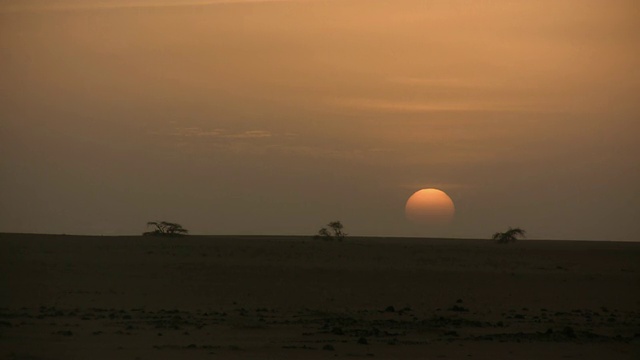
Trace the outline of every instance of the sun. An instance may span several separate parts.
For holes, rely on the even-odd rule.
[[[405,216],[411,221],[417,223],[431,225],[447,225],[452,222],[455,212],[455,207],[451,198],[444,192],[440,190],[432,188],[422,189],[414,193],[407,201],[405,207]]]

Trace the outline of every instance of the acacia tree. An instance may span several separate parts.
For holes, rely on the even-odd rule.
[[[526,231],[520,228],[513,228],[509,227],[508,231],[502,232],[497,232],[493,235],[492,239],[497,242],[503,244],[512,242],[516,241],[518,237],[525,237]]]
[[[320,229],[315,237],[319,239],[330,240],[335,240],[342,241],[348,234],[343,231],[344,225],[339,221],[333,221],[326,225],[328,226]]]
[[[183,228],[182,225],[165,221],[147,222],[147,228],[150,226],[156,227],[152,231],[148,231],[143,233],[143,235],[148,236],[167,236],[171,237],[182,236],[188,234],[188,230]]]

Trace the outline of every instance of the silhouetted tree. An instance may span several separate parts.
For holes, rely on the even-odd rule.
[[[335,240],[342,241],[348,234],[343,231],[344,225],[339,221],[332,221],[325,227],[321,228],[315,238],[327,240]]]
[[[509,229],[505,232],[498,232],[493,235],[492,239],[500,243],[506,243],[515,242],[518,237],[524,237],[526,232],[520,228],[513,228],[509,227]]]
[[[188,234],[188,230],[183,228],[182,225],[165,221],[157,222],[148,222],[146,227],[152,226],[156,228],[151,231],[144,232],[143,235],[148,236],[167,236],[172,237],[183,236]]]

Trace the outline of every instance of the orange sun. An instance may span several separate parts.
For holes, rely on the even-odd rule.
[[[437,189],[430,188],[420,190],[414,193],[407,201],[405,207],[405,213],[407,218],[412,222],[431,225],[448,225],[453,219],[455,211],[455,207],[451,198],[444,192]]]

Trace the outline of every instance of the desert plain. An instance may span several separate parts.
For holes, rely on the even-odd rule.
[[[192,236],[176,238],[0,234],[0,359],[322,359],[345,358],[404,359],[640,359],[640,243],[622,242],[521,240],[504,246],[488,240],[349,237],[343,242],[314,240],[310,237],[260,236]]]

